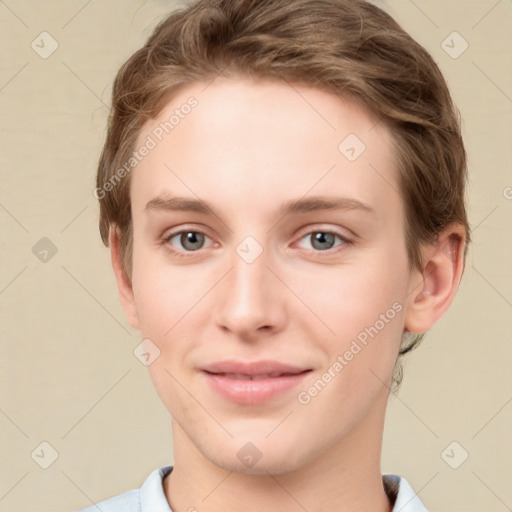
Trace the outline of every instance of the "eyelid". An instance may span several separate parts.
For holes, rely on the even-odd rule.
[[[167,241],[177,235],[190,232],[199,234],[203,235],[211,240],[213,238],[208,235],[206,228],[199,228],[191,226],[186,226],[184,227],[180,226],[180,228],[175,231],[171,230],[166,230],[161,238],[163,241]]]
[[[318,225],[309,226],[304,230],[299,231],[303,234],[299,237],[302,238],[309,234],[319,232],[333,234],[338,236],[344,240],[351,241],[356,235],[352,233],[347,229],[344,230],[352,234],[344,233],[340,228],[334,227],[330,225],[326,225],[316,224]]]

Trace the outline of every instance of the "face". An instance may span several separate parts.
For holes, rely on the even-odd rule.
[[[403,331],[410,277],[404,235],[404,209],[399,190],[390,133],[362,108],[319,90],[273,83],[218,78],[210,84],[195,84],[181,91],[140,133],[137,148],[151,140],[156,143],[133,171],[131,185],[133,228],[133,325],[140,330],[150,353],[159,354],[148,368],[158,393],[177,426],[201,457],[234,471],[278,473],[300,468],[359,434],[376,436],[383,427],[375,419],[382,416]]]

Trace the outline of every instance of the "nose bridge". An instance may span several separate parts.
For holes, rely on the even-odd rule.
[[[241,298],[247,296],[257,300],[257,297],[266,293],[265,287],[268,285],[268,279],[265,278],[265,274],[269,272],[266,267],[269,259],[269,252],[252,236],[248,236],[235,248],[236,256],[233,254],[233,289],[242,294]]]
[[[272,266],[271,262],[272,258],[271,252],[253,236],[249,234],[234,249],[230,261],[231,270],[226,278],[222,295],[222,302],[218,306],[218,323],[240,334],[248,334],[264,326],[271,327],[277,324],[281,309],[275,276],[266,266]]]

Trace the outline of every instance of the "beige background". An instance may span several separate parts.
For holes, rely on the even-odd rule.
[[[154,391],[147,370],[131,352],[141,341],[129,327],[119,306],[107,250],[101,244],[97,228],[98,208],[93,195],[95,167],[103,140],[112,79],[122,62],[143,44],[150,31],[175,3],[168,1],[69,1],[51,2],[8,0],[0,2],[0,33],[2,52],[0,73],[2,187],[0,191],[1,253],[0,294],[1,308],[0,428],[1,434],[0,511],[70,512],[140,485],[153,469],[172,462],[169,416]],[[506,511],[512,508],[511,461],[512,247],[512,2],[508,0],[453,1],[390,0],[382,5],[431,53],[444,72],[463,117],[470,167],[470,218],[474,239],[458,294],[449,312],[437,323],[420,348],[406,359],[404,382],[398,398],[390,398],[383,448],[382,471],[404,475],[430,510],[446,512]],[[457,59],[447,54],[440,44],[456,30],[470,46]],[[31,48],[32,41],[39,45],[44,30],[58,42],[58,49],[45,60]],[[49,238],[58,251],[41,262],[32,249],[43,236]],[[51,448],[40,443],[47,441],[59,456],[46,470],[39,466],[51,462]],[[462,49],[463,40],[451,37],[452,52]],[[465,449],[470,457],[455,470],[451,466],[461,462]],[[443,451],[455,440],[455,448]]]

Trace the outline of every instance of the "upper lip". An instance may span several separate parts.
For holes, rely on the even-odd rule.
[[[292,365],[270,360],[265,360],[246,362],[231,360],[226,360],[213,363],[202,367],[201,370],[215,374],[236,374],[252,376],[275,374],[275,376],[283,374],[299,374],[311,369],[305,367]]]

